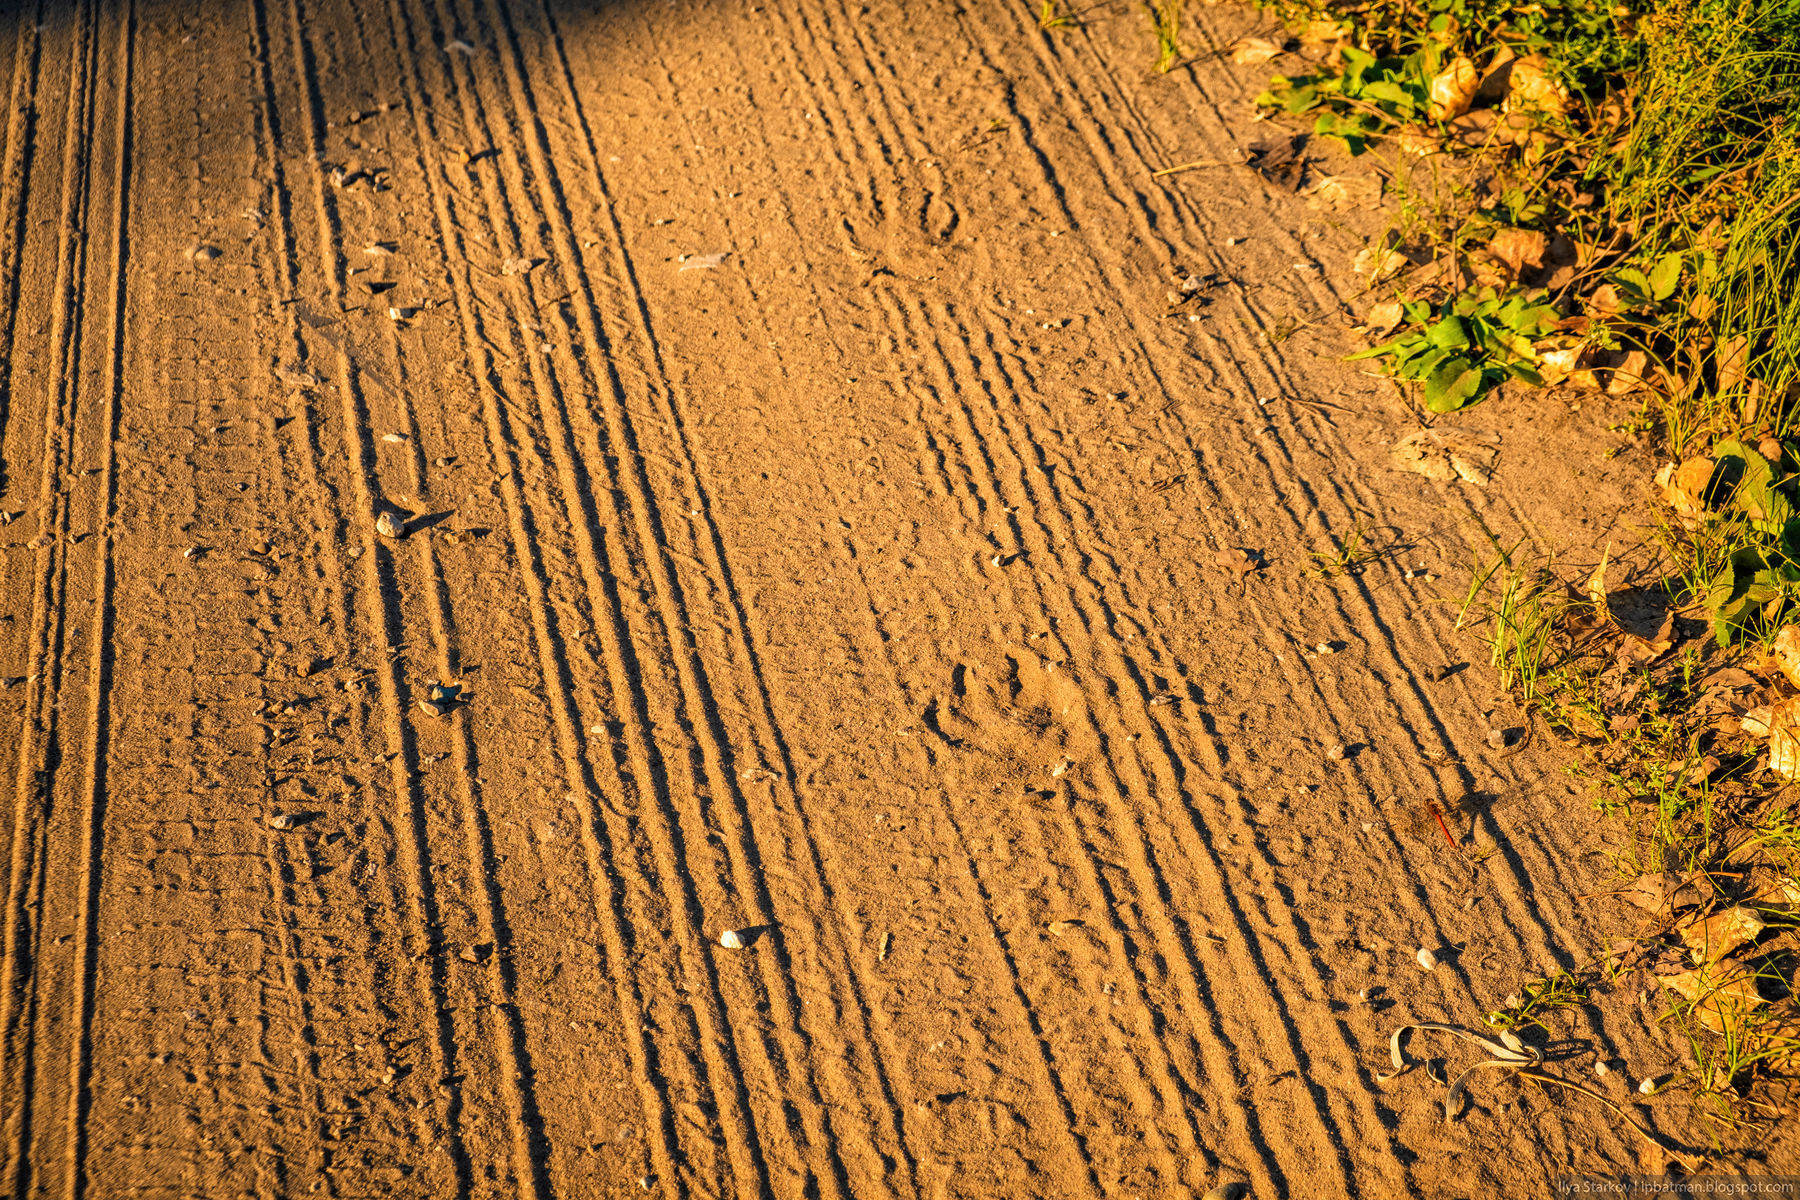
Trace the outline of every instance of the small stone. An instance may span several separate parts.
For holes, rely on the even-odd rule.
[[[276,812],[266,818],[266,823],[270,828],[280,831],[285,831],[293,829],[297,822],[292,815]]]
[[[1656,1077],[1647,1077],[1642,1080],[1638,1086],[1638,1092],[1643,1095],[1650,1095],[1655,1093],[1658,1085]]]
[[[1174,695],[1167,693],[1163,693],[1152,697],[1148,702],[1150,706],[1164,706],[1173,704],[1177,700]]]
[[[723,948],[737,950],[746,948],[748,944],[745,938],[739,931],[727,930],[720,934],[718,941]]]
[[[383,435],[382,440],[389,443],[405,443],[408,439],[405,434],[391,432]]]
[[[1508,744],[1507,732],[1502,729],[1493,729],[1488,731],[1486,738],[1487,745],[1494,749],[1505,749]]]
[[[406,536],[405,526],[392,512],[384,510],[376,518],[376,531],[382,536],[392,539],[397,539]]]
[[[1416,959],[1422,969],[1429,971],[1434,969],[1438,964],[1437,958],[1433,952],[1425,948],[1421,948],[1417,951]]]
[[[1598,1077],[1605,1078],[1611,1073],[1611,1069],[1604,1060],[1597,1060],[1594,1065],[1594,1072]]]
[[[1060,937],[1071,930],[1082,926],[1086,923],[1080,919],[1055,920],[1048,924],[1048,930],[1054,936]]]
[[[1337,743],[1327,749],[1325,757],[1329,760],[1334,762],[1343,761],[1348,753],[1348,747],[1342,743]]]
[[[1217,1185],[1205,1193],[1203,1200],[1244,1200],[1247,1193],[1247,1187],[1238,1181],[1232,1181]]]
[[[423,700],[419,702],[418,708],[426,714],[433,717],[441,716],[444,710],[438,705],[428,700]]]
[[[222,255],[222,251],[217,247],[209,245],[201,244],[190,248],[187,252],[187,256],[191,261],[202,262],[208,262],[216,259]]]
[[[641,1189],[646,1192],[652,1191],[656,1184],[658,1178],[654,1175],[644,1175],[639,1178],[638,1183]]]

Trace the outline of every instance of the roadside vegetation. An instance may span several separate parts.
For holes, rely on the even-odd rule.
[[[1589,1001],[1596,985],[1642,989],[1689,1052],[1687,1073],[1646,1086],[1690,1091],[1722,1144],[1745,1145],[1783,1116],[1800,1042],[1794,984],[1800,945],[1800,523],[1800,0],[1258,0],[1279,27],[1217,51],[1274,70],[1257,102],[1286,134],[1258,152],[1298,188],[1301,138],[1328,142],[1372,162],[1392,203],[1393,224],[1356,258],[1365,359],[1393,379],[1428,414],[1455,414],[1506,388],[1568,394],[1601,390],[1636,406],[1628,428],[1653,439],[1667,462],[1654,479],[1656,559],[1616,587],[1605,561],[1588,578],[1566,578],[1536,550],[1494,542],[1473,562],[1457,625],[1485,644],[1491,667],[1548,732],[1573,746],[1601,809],[1618,823],[1616,908],[1619,935],[1579,970],[1527,982],[1484,1020],[1508,1041],[1492,1045],[1502,1066],[1519,1030]],[[1181,54],[1179,2],[1143,0],[1162,72]],[[1350,569],[1354,547],[1319,556],[1320,574]]]
[[[1366,285],[1362,352],[1434,415],[1478,405],[1498,388],[1606,391],[1636,401],[1635,428],[1656,438],[1668,462],[1656,478],[1659,558],[1634,586],[1613,586],[1606,561],[1588,579],[1567,580],[1525,547],[1494,544],[1474,562],[1458,625],[1486,642],[1491,667],[1549,732],[1576,747],[1599,804],[1627,833],[1616,849],[1618,933],[1582,970],[1524,983],[1486,1023],[1507,1032],[1588,1000],[1595,984],[1644,988],[1689,1050],[1689,1072],[1655,1086],[1689,1089],[1721,1139],[1739,1145],[1785,1113],[1779,1091],[1800,1048],[1800,1009],[1793,998],[1800,905],[1800,604],[1800,441],[1792,436],[1800,359],[1800,0],[1265,0],[1288,40],[1250,39],[1232,51],[1241,63],[1297,48],[1308,69],[1273,76],[1257,103],[1354,156],[1377,154],[1398,202],[1392,227],[1353,264]]]

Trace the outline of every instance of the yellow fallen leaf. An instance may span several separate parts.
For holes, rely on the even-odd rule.
[[[1680,931],[1683,940],[1693,954],[1706,964],[1716,962],[1758,937],[1767,926],[1753,909],[1739,905],[1686,924]]]
[[[1748,344],[1744,335],[1738,335],[1720,345],[1715,354],[1718,391],[1727,391],[1743,382],[1745,378],[1748,356]]]
[[[1540,267],[1549,244],[1547,235],[1540,231],[1508,227],[1500,230],[1489,240],[1488,251],[1506,263],[1515,278],[1525,269]]]
[[[1768,764],[1771,771],[1790,779],[1800,774],[1800,697],[1792,697],[1771,706],[1768,720],[1769,736]]]
[[[1550,73],[1548,60],[1540,55],[1531,55],[1519,59],[1512,63],[1508,79],[1508,94],[1504,105],[1509,112],[1535,113],[1558,118],[1565,116],[1569,102],[1569,91]]]
[[[1633,350],[1626,353],[1620,361],[1613,366],[1611,378],[1607,386],[1607,393],[1618,397],[1647,387],[1647,374],[1648,356],[1643,350]]]
[[[1266,62],[1282,53],[1282,46],[1265,38],[1245,37],[1234,44],[1231,55],[1231,61],[1241,65],[1254,65]]]
[[[1375,304],[1369,311],[1366,321],[1368,330],[1372,333],[1382,333],[1399,325],[1405,314],[1403,305],[1398,301],[1388,301]]]
[[[1468,111],[1480,82],[1480,76],[1472,61],[1465,57],[1459,56],[1433,78],[1429,86],[1428,114],[1435,120],[1448,120],[1459,116]]]
[[[1765,1002],[1756,986],[1754,973],[1744,964],[1735,960],[1724,960],[1710,967],[1656,977],[1658,982],[1694,1004],[1695,1014],[1706,1028],[1722,1033],[1739,1026],[1752,1011]]]

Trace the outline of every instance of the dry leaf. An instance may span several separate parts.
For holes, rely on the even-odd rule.
[[[1647,385],[1646,370],[1648,356],[1643,350],[1632,350],[1624,355],[1620,361],[1613,366],[1611,378],[1607,386],[1608,394],[1616,396],[1626,395]]]
[[[1757,938],[1768,926],[1751,908],[1739,905],[1686,924],[1680,928],[1680,935],[1691,952],[1704,963],[1716,962]]]
[[[1508,92],[1504,107],[1510,112],[1538,113],[1553,117],[1561,117],[1566,113],[1569,101],[1567,89],[1550,74],[1548,60],[1539,54],[1518,59],[1511,64],[1508,80]]]
[[[1791,697],[1772,706],[1768,720],[1769,736],[1768,768],[1781,776],[1791,779],[1800,774],[1800,697]]]
[[[1800,627],[1791,624],[1782,626],[1771,643],[1770,656],[1783,675],[1800,688]]]
[[[1576,373],[1584,352],[1583,347],[1577,346],[1547,349],[1542,347],[1536,348],[1540,374],[1547,385],[1552,386],[1571,379]]]
[[[1585,300],[1585,308],[1590,313],[1602,317],[1615,315],[1622,310],[1623,304],[1614,285],[1604,284],[1595,289]]]
[[[1715,467],[1713,459],[1703,457],[1687,459],[1679,464],[1667,463],[1658,472],[1655,481],[1665,500],[1680,515],[1687,518],[1698,518],[1705,513],[1704,499]]]
[[[1402,153],[1423,158],[1440,153],[1444,147],[1444,139],[1433,133],[1410,126],[1400,129],[1396,136],[1397,144]]]
[[[1370,333],[1383,333],[1399,325],[1405,315],[1404,306],[1398,301],[1387,301],[1372,306],[1367,315],[1366,326]]]
[[[1267,39],[1254,37],[1245,37],[1234,43],[1231,54],[1231,61],[1241,65],[1253,65],[1266,62],[1283,53],[1281,45]]]
[[[1366,278],[1369,284],[1373,285],[1391,277],[1407,265],[1407,259],[1396,249],[1373,242],[1358,252],[1353,261],[1352,267],[1355,273]]]
[[[1674,612],[1659,589],[1625,588],[1610,590],[1605,582],[1610,553],[1609,544],[1598,566],[1586,583],[1586,595],[1593,603],[1597,612],[1624,635],[1626,645],[1622,656],[1638,662],[1646,662],[1666,652],[1674,643]]]
[[[1754,973],[1742,962],[1726,959],[1707,969],[1680,972],[1656,977],[1659,982],[1694,1004],[1694,1012],[1708,1029],[1722,1033],[1738,1025],[1751,1010],[1765,1003],[1756,985]]]
[[[1745,713],[1740,720],[1740,729],[1748,736],[1760,738],[1769,736],[1772,714],[1772,707],[1764,705]]]
[[[1259,567],[1255,556],[1240,548],[1226,548],[1220,550],[1215,557],[1216,564],[1224,569],[1236,572],[1241,575],[1251,573]]]
[[[1718,390],[1722,392],[1729,390],[1744,381],[1748,357],[1748,343],[1743,335],[1738,335],[1719,346],[1715,353]]]
[[[1517,277],[1525,268],[1540,268],[1549,245],[1549,239],[1543,232],[1516,228],[1502,228],[1489,240],[1488,251],[1507,264],[1513,276]]]
[[[1433,119],[1446,120],[1459,116],[1468,111],[1480,82],[1480,76],[1471,60],[1459,56],[1430,81],[1428,113]]]
[[[1702,901],[1699,892],[1674,871],[1642,875],[1619,893],[1626,900],[1638,907],[1654,913],[1696,906]]]
[[[1366,207],[1380,201],[1382,186],[1379,178],[1363,175],[1330,175],[1319,179],[1309,193],[1309,204],[1335,211]]]
[[[1410,433],[1393,447],[1390,457],[1397,468],[1443,482],[1463,481],[1485,487],[1491,476],[1498,451],[1498,436],[1491,434],[1440,425]]]

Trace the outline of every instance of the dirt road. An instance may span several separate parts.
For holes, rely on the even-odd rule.
[[[1387,447],[1415,425],[1391,388],[1343,363],[1343,269],[1369,214],[1292,195],[1242,168],[1150,173],[1248,146],[1256,72],[1213,60],[1156,78],[1140,13],[1124,4],[1046,36],[1027,4],[501,0],[42,1],[0,16],[0,218],[4,779],[4,1194],[15,1196],[1176,1196],[1239,1180],[1256,1196],[1534,1194],[1557,1170],[1635,1167],[1637,1148],[1606,1111],[1494,1081],[1454,1127],[1422,1073],[1378,1084],[1392,1027],[1411,1018],[1471,1022],[1530,974],[1572,962],[1607,917],[1573,895],[1602,885],[1601,833],[1541,740],[1494,749],[1488,731],[1516,722],[1483,668],[1434,678],[1476,648],[1449,628],[1475,518],[1597,551],[1647,459],[1563,403],[1494,401],[1473,424],[1503,432],[1500,474],[1487,490],[1391,472]],[[1619,1101],[1674,1054],[1635,994],[1581,1018],[1577,1072],[1608,1056]],[[1403,814],[1471,791],[1502,798],[1444,838]],[[1360,523],[1383,556],[1356,575],[1306,571]],[[1192,17],[1189,49],[1227,42],[1255,18],[1227,8]]]

